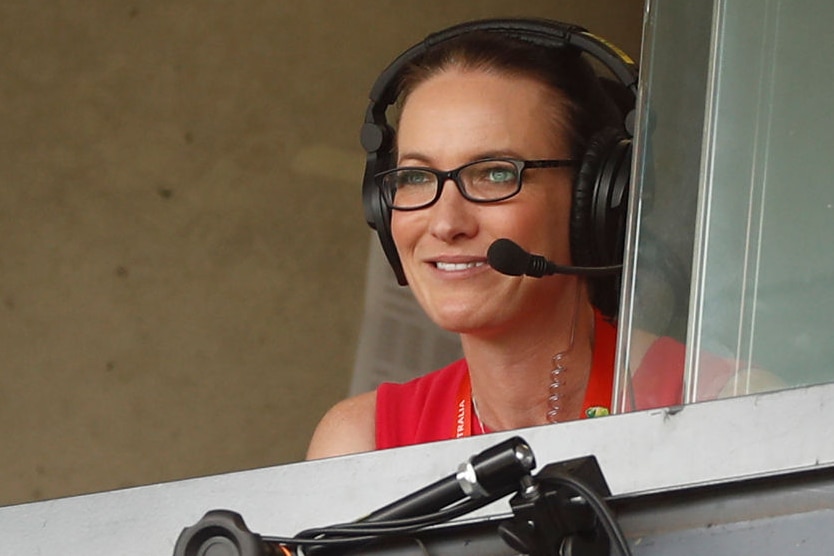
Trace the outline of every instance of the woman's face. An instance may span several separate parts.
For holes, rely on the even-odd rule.
[[[527,250],[564,264],[570,263],[568,235],[572,174],[571,168],[525,169],[521,193],[498,203],[476,204],[464,199],[451,180],[447,182],[437,203],[421,210],[392,212],[392,232],[409,284],[425,311],[440,327],[459,332],[498,331],[507,326],[517,326],[519,317],[529,322],[547,318],[565,307],[564,278],[554,277],[540,279],[504,276],[485,264],[487,249],[497,238],[510,238]],[[556,123],[554,97],[538,81],[492,73],[450,69],[418,85],[407,98],[402,110],[398,132],[398,166],[426,166],[447,171],[482,158],[501,156],[527,160],[569,158],[570,148]]]

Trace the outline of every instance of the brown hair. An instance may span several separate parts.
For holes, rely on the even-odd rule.
[[[582,159],[592,135],[605,128],[623,128],[623,114],[614,103],[591,66],[576,49],[568,47],[548,48],[493,32],[475,31],[438,44],[405,68],[400,78],[399,97],[401,105],[418,85],[438,74],[451,69],[476,70],[529,78],[542,84],[554,94],[554,128],[566,134],[573,158]]]

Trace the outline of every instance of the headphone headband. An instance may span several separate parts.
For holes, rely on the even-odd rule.
[[[591,55],[603,63],[622,84],[636,95],[638,76],[637,66],[628,55],[611,43],[589,32],[581,26],[546,19],[488,19],[458,24],[431,34],[399,55],[378,77],[368,95],[373,104],[392,105],[396,100],[397,89],[391,87],[405,66],[422,55],[432,47],[462,35],[479,31],[496,32],[506,36],[547,48],[557,48],[567,46],[572,46]]]

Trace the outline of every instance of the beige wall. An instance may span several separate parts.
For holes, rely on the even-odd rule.
[[[134,2],[5,0],[0,6],[0,374],[0,505],[270,465],[300,459],[316,420],[347,390],[360,319],[368,233],[362,218],[359,191],[363,155],[356,139],[367,91],[379,71],[398,52],[438,27],[475,17],[521,15],[550,17],[580,23],[638,55],[642,0],[338,1],[243,0],[228,2],[138,0]]]

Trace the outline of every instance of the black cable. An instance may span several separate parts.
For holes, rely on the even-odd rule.
[[[346,539],[357,536],[395,536],[413,532],[426,527],[443,523],[471,512],[498,499],[498,497],[488,497],[477,499],[468,499],[433,513],[418,516],[374,522],[365,522],[361,521],[309,529],[297,534],[296,538],[302,539],[315,538],[319,540],[328,536],[339,536]]]
[[[347,546],[366,543],[385,537],[403,536],[429,526],[436,525],[466,514],[501,497],[494,497],[490,499],[468,499],[433,513],[419,516],[370,523],[360,521],[308,529],[299,533],[294,537],[263,537],[263,541],[291,546],[342,545]],[[609,538],[622,556],[631,556],[630,547],[615,517],[603,499],[590,487],[583,482],[569,475],[559,474],[548,477],[547,482],[554,482],[572,489],[586,501],[600,521]]]
[[[501,498],[501,495],[476,499],[467,499],[438,511],[418,516],[374,522],[366,522],[358,521],[305,530],[292,537],[283,537],[265,536],[261,538],[264,542],[284,545],[288,547],[341,546],[345,547],[372,542],[385,537],[401,537],[430,526],[439,524],[464,515]],[[595,513],[612,543],[622,556],[631,556],[630,547],[614,515],[604,500],[597,492],[580,480],[567,474],[550,475],[545,482],[560,484],[569,488],[582,497]]]
[[[631,556],[630,548],[624,534],[619,526],[615,516],[602,498],[590,487],[583,482],[567,474],[559,474],[548,477],[548,481],[553,481],[564,485],[572,489],[580,495],[591,507],[601,522],[612,543],[616,546],[619,552],[622,556]]]
[[[272,536],[261,536],[261,540],[266,543],[282,545],[290,547],[295,546],[339,545],[348,545],[356,543],[359,544],[376,540],[380,537],[376,535],[368,535],[363,537],[359,536],[344,538],[305,538]]]
[[[262,536],[262,541],[291,547],[341,546],[346,548],[379,540],[386,537],[401,537],[430,526],[439,524],[464,515],[480,507],[497,500],[501,496],[484,499],[468,499],[433,513],[419,516],[375,522],[364,522],[360,521],[304,530],[293,537]],[[567,474],[550,475],[545,482],[552,482],[568,487],[582,497],[595,513],[612,543],[622,556],[631,556],[630,547],[613,513],[600,495],[583,482]]]
[[[303,546],[329,545],[327,546],[361,544],[377,540],[383,537],[400,536],[434,525],[440,524],[473,511],[506,495],[473,499],[467,499],[436,512],[424,515],[376,522],[364,522],[360,521],[304,530],[293,537],[261,536],[264,542],[289,546]]]
[[[418,515],[405,514],[402,510],[389,514],[409,516],[390,519],[377,519],[376,512],[357,521],[307,529],[291,537],[261,537],[264,542],[278,545],[285,554],[291,548],[338,546],[346,548],[375,541],[385,537],[406,537],[419,530],[450,521],[503,498],[513,491],[510,486],[481,497],[468,497],[430,512],[431,505],[423,505],[425,513]],[[564,486],[575,492],[587,503],[602,526],[611,543],[615,545],[622,556],[631,556],[628,543],[613,513],[599,494],[587,484],[570,473],[564,471],[552,474],[537,482],[526,467],[524,477],[540,487],[546,488],[551,483]],[[487,467],[494,463],[495,455],[491,453],[497,446],[475,457],[484,459],[480,464]],[[510,454],[514,458],[510,463],[515,464],[518,454],[516,441]],[[499,455],[506,460],[505,447],[500,445]],[[430,485],[429,489],[436,496],[434,485]],[[526,484],[522,480],[518,487]],[[544,528],[549,524],[538,524]],[[506,462],[502,460],[503,464],[506,469]]]

